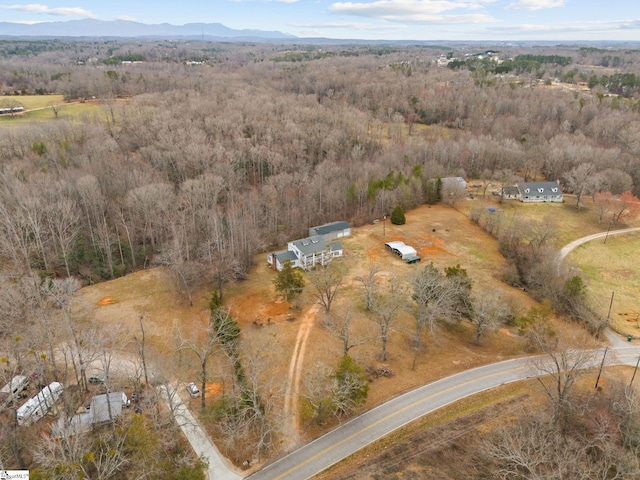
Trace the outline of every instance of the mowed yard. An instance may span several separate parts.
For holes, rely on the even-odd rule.
[[[568,256],[568,261],[576,265],[587,279],[591,305],[604,317],[609,315],[612,328],[622,334],[640,338],[640,306],[637,301],[640,287],[640,232],[636,233],[607,237],[605,244],[604,239],[598,239],[580,246]]]
[[[86,118],[90,118],[104,116],[103,109],[99,101],[93,100],[85,102],[73,101],[75,102],[64,102],[64,95],[27,95],[23,96],[0,96],[0,107],[4,105],[13,106],[18,104],[23,106],[27,110],[23,113],[12,115],[0,115],[0,128],[8,128],[27,125],[33,122],[42,122],[67,119],[74,121],[82,120]]]

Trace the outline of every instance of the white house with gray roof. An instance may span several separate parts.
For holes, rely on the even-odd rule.
[[[327,265],[332,259],[343,255],[343,248],[339,241],[329,242],[321,235],[316,235],[305,238],[288,242],[287,249],[268,254],[267,260],[270,265],[279,271],[282,270],[285,261],[289,260],[293,268],[300,268],[308,270],[318,264]]]
[[[557,181],[546,181],[544,182],[526,182],[522,184],[515,184],[519,192],[519,200],[526,203],[541,202],[563,202],[563,194]]]

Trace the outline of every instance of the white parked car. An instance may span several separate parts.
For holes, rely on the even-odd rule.
[[[188,384],[187,383],[186,388],[192,398],[195,398],[200,396],[200,392],[197,386],[194,382],[192,382]]]

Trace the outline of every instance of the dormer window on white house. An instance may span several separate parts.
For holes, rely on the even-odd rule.
[[[558,188],[557,187],[553,187],[552,190],[552,192],[556,193],[558,192]]]
[[[545,192],[544,191],[544,188],[538,188],[538,192],[541,193]]]
[[[530,189],[528,188],[526,188],[525,191],[525,193],[530,193]]]

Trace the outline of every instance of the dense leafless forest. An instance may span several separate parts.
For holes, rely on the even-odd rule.
[[[450,176],[492,180],[497,184],[536,179],[560,180],[566,192],[582,195],[640,193],[640,51],[573,47],[414,46],[330,45],[319,46],[161,41],[4,41],[0,42],[0,88],[7,107],[19,106],[21,95],[63,94],[67,102],[100,103],[99,114],[66,115],[63,105],[53,121],[11,124],[9,117],[0,130],[0,261],[2,278],[0,334],[5,350],[28,356],[33,349],[23,349],[16,334],[31,322],[41,331],[52,328],[53,319],[63,318],[70,337],[78,341],[71,319],[70,297],[80,284],[91,284],[154,265],[169,266],[186,298],[204,277],[223,295],[226,283],[245,277],[257,254],[279,248],[289,239],[305,235],[309,227],[344,218],[357,226],[389,213],[397,204],[406,209],[438,200],[432,179]],[[0,445],[0,461],[22,467],[33,461],[16,429],[8,427]],[[56,279],[55,283],[30,291],[33,278]],[[115,346],[106,339],[96,354],[106,358]],[[32,337],[39,348],[54,349],[45,338]],[[154,465],[165,477],[176,465]],[[44,445],[37,454],[42,462],[48,455]],[[80,384],[87,382],[82,372],[75,374]],[[139,425],[141,438],[150,426]],[[86,351],[77,343],[76,354]]]
[[[104,111],[98,116],[3,129],[0,141],[2,152],[2,188],[0,253],[5,270],[17,273],[35,270],[62,275],[78,274],[87,282],[111,278],[155,262],[184,266],[185,281],[195,268],[220,281],[244,275],[256,252],[264,251],[306,231],[309,226],[344,217],[359,225],[399,204],[408,209],[428,199],[428,179],[450,175],[501,180],[543,178],[565,180],[580,164],[589,163],[589,177],[598,177],[590,189],[640,193],[638,111],[637,51],[612,51],[594,49],[533,49],[533,53],[511,50],[494,53],[503,62],[464,56],[478,51],[430,47],[314,47],[163,42],[54,42],[2,42],[0,81],[5,94],[61,92],[70,100],[99,98]],[[462,59],[445,66],[435,64],[441,55]],[[626,79],[625,88],[605,83],[613,77]],[[554,79],[570,82],[563,88],[551,88]]]

